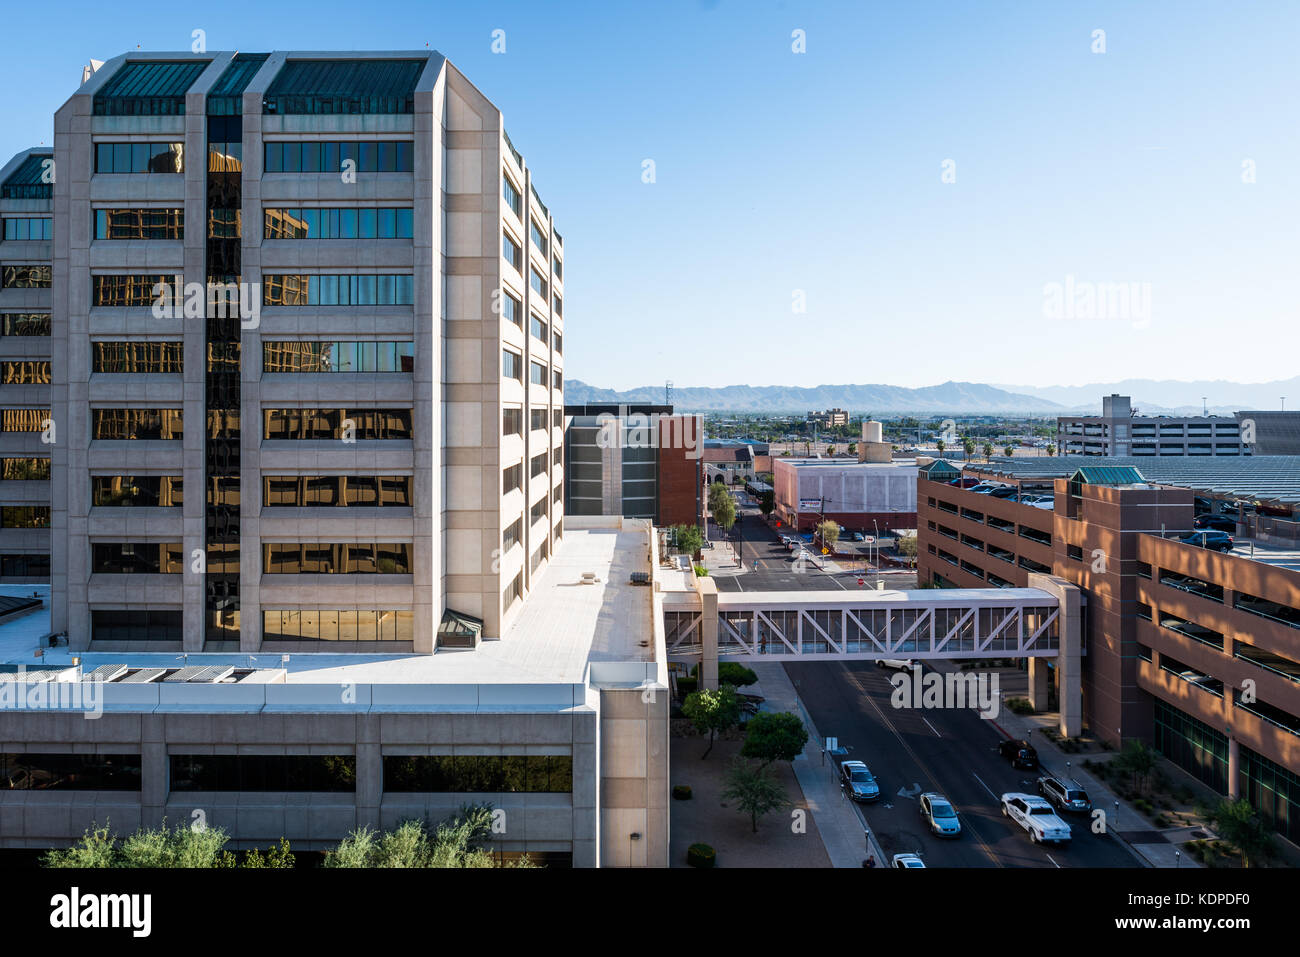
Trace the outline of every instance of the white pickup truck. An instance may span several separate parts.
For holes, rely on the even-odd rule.
[[[1001,795],[1001,806],[1003,815],[1009,817],[1027,831],[1033,843],[1053,843],[1066,844],[1073,838],[1070,826],[1057,815],[1049,802],[1042,797],[1026,793],[1008,792]]]

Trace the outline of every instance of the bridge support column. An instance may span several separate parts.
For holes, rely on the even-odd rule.
[[[1059,733],[1067,737],[1077,737],[1082,731],[1081,668],[1081,595],[1078,588],[1060,577],[1032,572],[1028,577],[1027,585],[1047,592],[1057,597],[1059,609],[1058,629],[1059,639],[1057,661],[1059,712]]]
[[[698,675],[698,687],[714,690],[718,689],[718,633],[719,629],[718,606],[718,594],[715,582],[710,577],[696,577],[695,581],[696,589],[701,601],[701,618],[699,627],[702,651]]]
[[[1028,691],[1030,704],[1037,711],[1043,711],[1048,709],[1050,673],[1048,666],[1049,659],[1040,657],[1030,657],[1028,661]]]

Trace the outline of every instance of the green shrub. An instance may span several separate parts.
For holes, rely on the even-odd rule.
[[[672,797],[676,800],[689,800],[692,796],[692,788],[688,785],[677,785],[672,787]]]
[[[679,676],[676,680],[678,691],[685,694],[695,691],[698,685],[697,678],[693,677]]]
[[[716,860],[716,852],[711,846],[703,843],[694,843],[688,848],[687,857],[687,862],[689,866],[697,868],[711,868],[715,866]]]
[[[1033,714],[1035,710],[1031,703],[1027,699],[1020,697],[1013,697],[1006,700],[1006,704],[1016,715],[1024,715]]]
[[[709,577],[709,572],[704,566],[696,564],[694,567],[695,576],[699,577]]]
[[[718,676],[719,684],[729,684],[737,688],[757,683],[757,676],[753,670],[736,662],[725,661],[718,664]],[[698,678],[699,664],[691,665],[690,674],[692,678]]]

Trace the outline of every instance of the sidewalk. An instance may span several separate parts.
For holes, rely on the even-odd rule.
[[[833,867],[861,868],[864,857],[864,840],[879,867],[888,867],[888,861],[873,834],[866,830],[855,807],[839,786],[835,768],[828,760],[823,764],[822,739],[802,705],[782,665],[775,662],[747,662],[758,677],[758,684],[745,690],[765,696],[764,710],[792,712],[801,716],[809,733],[809,740],[802,755],[791,762],[797,779]]]
[[[1069,776],[1084,786],[1095,808],[1104,809],[1107,815],[1107,832],[1127,846],[1144,866],[1159,868],[1199,868],[1203,866],[1189,854],[1176,855],[1180,844],[1193,839],[1192,832],[1203,829],[1190,827],[1158,829],[1138,810],[1119,797],[1105,784],[1082,767],[1083,756],[1064,752],[1044,734],[1032,732],[1057,727],[1058,717],[1051,713],[1021,716],[1007,709],[999,713],[993,724],[1009,737],[1029,740],[1037,752],[1045,770]]]

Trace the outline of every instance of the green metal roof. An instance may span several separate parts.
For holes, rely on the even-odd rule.
[[[955,476],[960,475],[960,470],[945,460],[939,459],[920,467],[918,471],[928,478],[938,475]]]
[[[240,115],[242,111],[242,94],[254,76],[269,57],[269,53],[238,53],[233,59],[210,90],[207,97],[207,115]]]
[[[1089,466],[1077,468],[1070,478],[1070,482],[1094,485],[1118,485],[1141,484],[1146,482],[1141,472],[1137,468],[1129,466]]]
[[[52,152],[30,154],[5,181],[0,191],[0,198],[12,199],[52,198],[52,183],[43,182],[44,162],[53,156]]]
[[[198,59],[179,61],[129,61],[119,68],[94,97],[94,114],[126,116],[143,115],[183,115],[185,111],[185,93],[211,61]]]
[[[414,112],[414,90],[427,60],[393,59],[332,59],[328,60],[288,60],[276,75],[264,98],[264,112],[270,114],[408,114]]]

